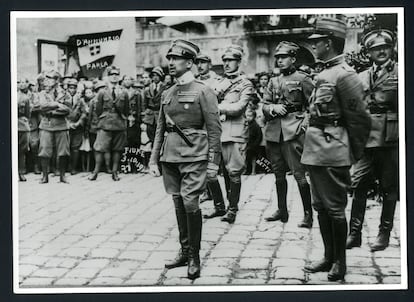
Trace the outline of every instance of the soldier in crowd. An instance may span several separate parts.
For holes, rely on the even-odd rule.
[[[159,176],[158,161],[160,160],[162,168],[165,189],[173,198],[178,226],[181,248],[176,258],[170,263],[165,264],[166,268],[171,268],[188,265],[188,278],[193,279],[200,277],[200,261],[199,254],[201,238],[202,220],[201,211],[199,207],[199,195],[204,191],[207,175],[211,178],[217,177],[220,158],[220,141],[221,129],[218,112],[217,98],[212,90],[201,82],[195,79],[191,69],[199,49],[195,44],[184,40],[175,40],[167,54],[170,72],[177,80],[177,84],[173,86],[162,94],[160,111],[155,139],[150,161],[150,175]]]
[[[126,90],[128,92],[128,96],[130,100],[135,93],[135,89],[133,87],[134,80],[133,77],[126,75],[125,74],[122,78],[122,85]]]
[[[60,76],[58,72],[52,70],[46,73],[44,83],[46,88],[38,94],[40,110],[42,114],[42,118],[39,126],[40,132],[39,155],[41,162],[43,176],[40,182],[41,184],[48,183],[48,178],[49,162],[53,155],[53,151],[55,150],[59,165],[60,183],[68,183],[66,179],[65,174],[67,163],[67,159],[70,155],[70,148],[69,127],[66,117],[70,114],[72,104],[70,95],[58,86]]]
[[[94,85],[92,81],[85,81],[84,86],[85,88],[83,94],[83,98],[85,103],[87,115],[84,127],[82,144],[80,149],[81,153],[82,171],[85,172],[91,172],[91,163],[93,167],[94,165],[92,147],[89,136],[89,119],[91,103],[95,96],[94,89]]]
[[[269,82],[270,81],[269,74],[265,72],[263,72],[258,75],[259,84],[257,90],[257,94],[259,97],[260,101],[263,101],[263,98]]]
[[[99,118],[97,136],[94,145],[96,163],[95,168],[92,174],[88,179],[92,181],[96,180],[103,160],[104,154],[111,154],[112,164],[111,172],[113,181],[120,181],[118,173],[120,158],[122,152],[127,142],[127,118],[129,113],[128,94],[124,88],[118,84],[120,72],[118,68],[112,65],[108,69],[108,76],[109,80],[105,88],[98,91],[96,98],[96,113]],[[107,158],[104,162],[108,163]]]
[[[19,80],[17,83],[18,92],[17,96],[18,118],[18,169],[19,181],[26,181],[24,174],[26,170],[26,155],[29,150],[30,130],[29,120],[30,118],[30,100],[27,94],[28,86],[29,84],[27,80]]]
[[[38,156],[39,148],[39,125],[41,117],[40,114],[40,108],[38,100],[37,91],[35,91],[35,87],[34,83],[29,82],[29,85],[27,91],[24,89],[20,91],[27,95],[29,99],[30,103],[30,115],[29,124],[30,128],[29,143],[29,147],[28,160],[25,162],[30,162],[33,166],[33,171],[36,175],[40,174],[40,164]]]
[[[385,249],[389,243],[389,239],[393,224],[396,202],[399,198],[398,137],[398,65],[393,59],[394,37],[389,30],[375,30],[366,34],[362,40],[374,65],[360,74],[364,87],[366,101],[369,110],[372,125],[370,134],[363,157],[355,164],[352,179],[353,197],[350,224],[350,232],[347,242],[347,248],[357,247],[361,246],[361,231],[365,213],[368,189],[373,182],[372,176],[379,180],[380,192],[383,198],[382,210],[380,219],[379,232],[375,242],[371,245],[371,251],[377,251]]]
[[[69,78],[67,81],[67,91],[71,97],[71,111],[67,118],[69,125],[70,142],[71,162],[71,175],[75,175],[77,172],[77,167],[79,163],[80,147],[81,146],[84,133],[84,128],[87,118],[87,110],[85,102],[77,90],[78,84],[77,80],[73,78]]]
[[[237,45],[232,45],[227,48],[222,56],[224,67],[225,77],[215,86],[216,96],[218,94],[220,118],[222,125],[222,134],[221,138],[222,146],[222,154],[223,172],[229,205],[226,213],[222,192],[217,177],[208,179],[208,185],[214,202],[215,208],[214,212],[203,216],[208,219],[219,216],[224,216],[221,220],[230,223],[234,223],[238,209],[238,204],[240,196],[241,184],[241,177],[245,168],[246,151],[248,136],[248,125],[245,119],[245,111],[252,96],[255,93],[253,85],[240,71],[241,60],[243,55],[243,48]]]
[[[150,87],[148,86],[150,85],[152,81],[151,80],[150,74],[148,72],[144,72],[142,75],[142,82],[144,86],[144,88]]]
[[[151,76],[152,82],[149,86],[145,88],[144,95],[144,102],[145,114],[143,120],[144,123],[147,124],[147,134],[151,141],[155,141],[154,140],[156,125],[160,107],[160,103],[162,92],[166,89],[163,81],[165,75],[161,67],[157,66],[158,67],[154,67],[150,74]]]
[[[330,18],[322,18],[316,21],[315,33],[309,37],[310,41],[318,59],[324,61],[325,69],[318,74],[315,88],[310,100],[310,121],[306,132],[303,153],[301,162],[306,165],[310,177],[313,207],[318,212],[318,219],[324,247],[324,259],[305,266],[306,272],[328,272],[328,281],[342,280],[346,272],[346,251],[347,223],[345,213],[345,209],[347,202],[347,190],[350,183],[349,168],[354,161],[361,158],[370,130],[370,120],[363,99],[363,88],[362,83],[355,71],[344,61],[343,51],[345,42],[346,30],[346,23],[342,20]]]
[[[306,111],[308,107],[308,101],[313,89],[313,85],[311,79],[304,73],[295,69],[296,56],[299,46],[292,42],[282,41],[276,47],[275,56],[278,68],[281,70],[281,75],[271,78],[263,97],[264,101],[263,112],[267,122],[265,130],[266,149],[266,153],[272,164],[272,169],[275,176],[278,209],[272,216],[264,218],[268,221],[279,221],[288,222],[287,197],[287,184],[286,173],[290,170],[296,180],[304,209],[304,217],[298,226],[311,229],[313,222],[310,189],[308,182],[305,176],[305,170],[303,166],[300,162],[303,148],[304,136],[305,129],[307,125]]]
[[[141,144],[141,120],[142,120],[141,116],[143,104],[143,98],[141,92],[142,85],[138,81],[134,81],[132,85],[132,89],[134,90],[132,95],[130,95],[129,104],[128,126],[127,131],[127,141],[129,147],[134,147],[139,148]]]
[[[173,75],[167,74],[166,73],[164,80],[165,89],[167,89],[171,87],[175,84],[175,79],[171,76]]]

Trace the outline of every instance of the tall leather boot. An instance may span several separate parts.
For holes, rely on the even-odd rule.
[[[194,280],[200,276],[200,260],[199,253],[201,240],[202,222],[201,210],[198,210],[192,213],[187,213],[187,223],[189,238],[189,244],[188,265],[188,269],[187,274],[189,279]]]
[[[238,204],[240,197],[241,186],[241,182],[238,182],[230,181],[229,187],[230,185],[229,202],[229,207],[227,212],[225,216],[221,218],[221,221],[225,221],[231,224],[235,222],[236,216],[238,209]]]
[[[67,158],[66,156],[60,156],[59,159],[59,165],[60,183],[69,183],[66,178],[65,174],[66,170]]]
[[[77,150],[73,150],[71,156],[71,175],[73,175],[77,174],[77,167],[79,160],[79,151]]]
[[[310,273],[321,272],[328,272],[331,268],[333,263],[334,257],[334,252],[333,235],[331,219],[326,212],[318,212],[318,218],[320,229],[321,234],[324,247],[324,258],[320,260],[305,266],[305,271]]]
[[[222,166],[222,168],[224,181],[225,185],[226,192],[226,196],[227,200],[229,200],[230,192],[230,178],[228,172],[225,167],[223,163]]]
[[[389,243],[390,233],[393,227],[393,223],[396,205],[396,200],[388,200],[384,199],[383,203],[381,216],[379,230],[376,240],[371,247],[371,252],[379,251],[383,250],[388,247]]]
[[[20,181],[24,182],[27,181],[24,175],[25,168],[26,166],[25,159],[25,155],[23,154],[18,154],[18,169],[19,181]]]
[[[328,274],[328,280],[331,281],[343,280],[346,272],[346,251],[347,229],[347,223],[345,218],[343,219],[332,220],[333,237],[334,249],[334,262],[331,269]]]
[[[288,220],[289,214],[288,216],[287,205],[287,181],[285,178],[283,179],[276,180],[276,191],[277,195],[278,209],[275,213],[270,216],[265,218],[266,221],[276,221],[280,220],[281,222],[286,223]]]
[[[181,247],[175,259],[170,262],[165,264],[165,268],[169,269],[177,267],[185,266],[188,262],[189,244],[188,230],[187,221],[187,215],[182,205],[182,208],[175,208],[177,222],[179,233],[179,240]],[[176,196],[178,197],[173,197],[173,199],[179,199],[174,202],[180,202],[180,198],[182,204],[182,200],[180,196]]]
[[[214,218],[214,217],[223,216],[226,214],[224,201],[220,185],[218,180],[217,179],[208,182],[208,186],[212,196],[214,204],[215,209],[214,212],[213,212],[209,214],[205,214],[203,217],[207,219]]]
[[[311,202],[311,198],[310,187],[308,183],[304,183],[299,185],[298,186],[301,197],[304,210],[304,217],[302,221],[298,224],[298,227],[307,228],[312,228],[313,222],[313,216]]]
[[[39,183],[41,184],[48,183],[49,163],[50,159],[45,157],[40,157],[41,166],[42,170],[42,174],[43,174],[42,178]]]
[[[366,209],[367,198],[366,197],[366,193],[358,191],[360,190],[355,190],[354,197],[352,202],[351,215],[349,226],[349,233],[346,244],[346,249],[351,249],[354,247],[360,247],[362,242],[361,237],[361,232],[363,225],[364,218]]]

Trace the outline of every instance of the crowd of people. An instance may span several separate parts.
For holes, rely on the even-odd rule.
[[[229,45],[222,55],[224,73],[221,77],[212,70],[211,59],[193,43],[185,40],[175,40],[166,54],[169,70],[167,75],[161,67],[156,67],[136,79],[126,76],[120,77],[120,70],[113,66],[108,68],[105,81],[60,76],[55,70],[40,75],[35,84],[23,79],[18,83],[19,143],[19,180],[25,181],[24,173],[30,169],[43,174],[40,184],[48,183],[48,173],[57,168],[61,183],[69,182],[65,176],[68,157],[71,174],[81,171],[92,171],[89,180],[94,181],[102,170],[111,174],[114,181],[118,181],[120,155],[125,145],[145,149],[147,171],[154,176],[162,175],[166,192],[171,194],[174,202],[181,248],[175,260],[166,264],[166,269],[188,265],[188,278],[193,279],[200,277],[200,250],[202,215],[199,206],[200,200],[213,199],[214,211],[203,215],[205,219],[220,217],[223,222],[234,223],[237,216],[243,173],[256,173],[256,159],[263,155],[269,159],[275,178],[278,209],[265,220],[288,222],[287,196],[288,186],[286,174],[291,172],[298,186],[305,216],[297,227],[313,228],[313,208],[316,212],[325,252],[322,260],[308,265],[304,269],[310,273],[327,272],[329,281],[342,280],[346,273],[346,249],[359,247],[368,191],[373,182],[378,181],[383,202],[377,239],[371,246],[372,251],[384,250],[388,245],[396,204],[399,197],[398,164],[398,69],[393,57],[395,38],[388,30],[375,30],[366,34],[362,41],[373,63],[369,69],[359,74],[345,62],[343,52],[346,34],[346,23],[338,19],[323,18],[317,21],[314,34],[308,38],[319,62],[311,67],[296,67],[296,56],[300,46],[291,41],[282,41],[277,45],[274,55],[277,67],[274,74],[259,73],[255,86],[240,69],[244,51],[240,45]],[[349,231],[345,214],[349,190],[353,193],[352,207]],[[224,196],[218,179],[219,169],[224,177],[225,187]]]

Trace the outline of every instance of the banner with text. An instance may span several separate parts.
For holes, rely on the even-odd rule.
[[[100,77],[105,69],[112,64],[113,60],[119,49],[122,30],[117,30],[106,32],[95,33],[71,36],[71,39],[77,48],[80,66],[84,75],[88,77]]]

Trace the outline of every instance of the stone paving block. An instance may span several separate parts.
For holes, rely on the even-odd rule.
[[[173,278],[164,280],[162,283],[162,285],[169,285],[174,286],[178,285],[183,286],[190,285],[192,282],[192,280],[191,280],[186,277],[187,276],[185,273],[185,277],[178,278],[178,277]]]
[[[130,242],[134,241],[136,236],[132,234],[117,234],[109,238],[109,241],[112,242]]]
[[[90,249],[91,248],[66,248],[68,249],[62,250],[59,254],[59,256],[68,257],[79,257],[83,258],[84,257],[89,253]]]
[[[279,248],[276,254],[276,257],[279,258],[288,258],[301,259],[305,259],[306,257],[306,251],[305,249],[295,248],[297,249],[287,248]]]
[[[48,257],[48,258],[51,257],[55,256],[61,253],[62,249],[61,247],[52,246],[46,245],[43,246],[43,247],[36,251],[36,255]]]
[[[61,278],[54,283],[54,286],[59,287],[78,287],[86,285],[89,281],[89,279],[85,278]]]
[[[356,257],[347,257],[347,265],[354,266],[366,267],[370,267],[373,265],[372,260],[372,258],[368,256],[362,257],[358,257],[354,256]]]
[[[221,286],[225,285],[229,283],[230,279],[225,277],[220,277],[204,276],[204,274],[202,271],[200,278],[196,279],[193,284],[196,285],[209,285]]]
[[[147,251],[151,251],[155,249],[155,248],[158,244],[156,243],[142,242],[138,240],[136,240],[136,242],[131,243],[128,247],[129,250],[136,250]]]
[[[253,249],[249,248],[245,250],[244,250],[242,254],[241,253],[241,258],[271,258],[274,252],[274,250],[272,249],[266,249],[268,250],[262,249]]]
[[[237,262],[237,258],[224,258],[226,257],[220,258],[215,258],[209,257],[209,258],[205,260],[201,259],[202,261],[202,265],[208,267],[230,267],[234,266]]]
[[[244,249],[244,245],[240,243],[235,242],[225,241],[221,240],[223,241],[218,242],[218,243],[214,248],[214,249],[219,250],[233,249],[236,250],[242,250]]]
[[[111,277],[98,277],[91,281],[90,281],[88,285],[93,286],[115,286],[120,285],[125,281],[121,278]]]
[[[125,248],[130,244],[127,242],[111,242],[107,241],[100,244],[96,247],[94,248],[103,248],[105,249],[107,248],[121,250],[127,249]]]
[[[266,281],[266,279],[259,279],[261,278],[255,279],[241,279],[235,278],[230,281],[230,284],[235,285],[265,285]]]
[[[51,286],[55,278],[49,278],[31,277],[26,278],[21,284],[21,286],[22,288],[27,287],[47,287]]]
[[[160,236],[148,235],[142,235],[137,238],[138,243],[139,242],[146,242],[160,244],[163,239],[164,238]]]
[[[154,269],[163,268],[166,262],[174,259],[176,255],[176,252],[155,252],[142,264],[141,268],[144,269]]]
[[[392,258],[383,258],[377,257],[375,260],[375,262],[378,266],[383,267],[390,267],[388,266],[395,267],[400,267],[401,265],[401,261],[400,259]]]
[[[22,264],[29,264],[41,266],[45,264],[49,259],[48,257],[34,255],[30,255],[28,256],[22,257],[19,259],[19,263]]]
[[[116,267],[118,268],[109,267],[111,268],[106,268],[101,270],[97,276],[97,278],[106,277],[122,278],[124,279],[128,277],[132,274],[132,270],[131,270],[127,268],[122,268]]]
[[[264,269],[268,268],[269,264],[269,259],[265,258],[256,258],[258,259],[250,258],[243,258],[245,259],[241,259],[239,263],[239,267],[242,269]]]
[[[19,275],[25,277],[29,275],[35,271],[39,269],[39,267],[35,265],[20,265],[19,268]]]
[[[369,267],[351,266],[347,265],[347,274],[365,275],[370,276],[375,276],[379,275],[379,271],[375,268],[371,267]]]
[[[271,265],[273,269],[274,268],[283,267],[299,268],[303,268],[305,265],[305,260],[298,259],[282,258],[277,258],[273,260]]]
[[[241,253],[241,251],[239,250],[233,249],[235,250],[223,249],[213,249],[210,255],[211,258],[237,258]]]
[[[254,248],[261,249],[267,249],[270,247],[274,247],[277,245],[277,241],[276,240],[264,239],[257,239],[253,238],[249,241],[248,245],[249,247],[254,246],[258,246]]]
[[[370,276],[359,274],[351,274],[347,273],[345,276],[345,280],[347,284],[374,284],[378,283],[378,279],[374,276]]]
[[[63,277],[68,278],[87,278],[89,279],[95,276],[101,269],[102,268],[75,268],[71,270]]]
[[[270,274],[273,275],[275,279],[293,279],[304,280],[305,278],[305,274],[302,268],[294,267],[279,267],[275,269],[274,273]]]
[[[303,280],[293,279],[271,279],[266,283],[269,285],[303,285],[304,283],[304,281]]]
[[[124,252],[123,252],[116,258],[121,259],[129,259],[139,261],[145,261],[145,260],[150,254],[149,252],[143,251],[126,251]]]
[[[33,249],[27,248],[19,248],[19,256],[22,257],[34,254],[35,253]]]
[[[109,264],[110,260],[106,259],[88,259],[86,260],[80,261],[76,268],[103,268]]]
[[[381,273],[381,274],[389,276],[401,275],[401,267],[391,266],[386,266],[384,267],[380,267],[379,269]]]
[[[119,250],[111,248],[96,248],[98,249],[93,249],[91,252],[90,257],[97,258],[114,258],[119,252]]]
[[[382,279],[382,283],[387,284],[401,284],[401,277],[397,276],[387,276]]]
[[[139,270],[133,274],[130,278],[132,280],[136,279],[136,280],[155,279],[159,279],[161,275],[164,271],[164,269],[159,269],[155,270]]]
[[[122,285],[125,286],[158,286],[158,278],[152,279],[148,278],[150,279],[129,279],[125,281]]]
[[[230,276],[232,273],[232,269],[223,267],[203,267],[201,270],[203,276],[214,277],[230,277]]]
[[[172,269],[167,270],[166,274],[165,272],[165,277],[168,279],[175,278],[179,278],[187,276],[187,266],[182,266],[184,267],[179,267]]]

